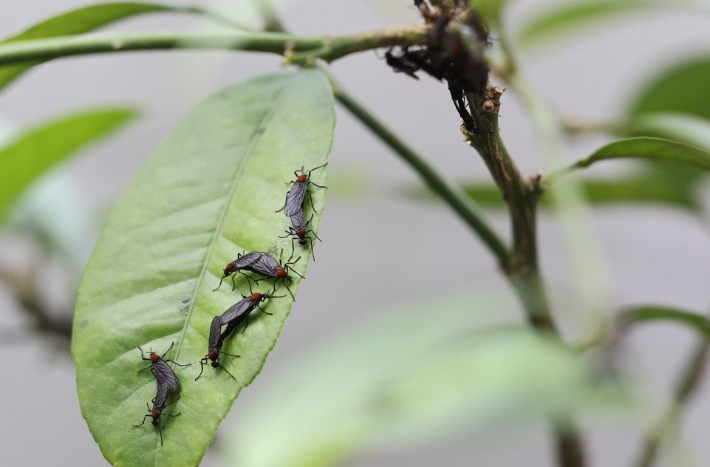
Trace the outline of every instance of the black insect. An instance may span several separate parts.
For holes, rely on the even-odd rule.
[[[275,292],[276,288],[276,281],[281,280],[284,286],[288,291],[294,301],[295,301],[295,297],[285,282],[293,280],[292,279],[289,272],[293,272],[303,279],[305,278],[291,266],[300,260],[300,256],[293,261],[289,261],[281,265],[280,261],[277,260],[267,253],[261,253],[260,259],[249,266],[250,270],[263,276],[275,279],[273,292]]]
[[[172,415],[162,413],[166,406],[177,402],[178,398],[171,403],[167,403],[167,399],[169,394],[180,391],[180,383],[177,376],[168,364],[170,362],[183,367],[191,365],[189,364],[183,365],[171,360],[165,360],[164,356],[173,348],[173,343],[170,348],[161,356],[151,350],[148,358],[145,357],[142,348],[138,347],[141,352],[141,357],[143,360],[150,361],[151,365],[138,371],[140,372],[150,368],[157,381],[157,393],[153,401],[153,408],[148,407],[149,414],[145,415],[141,424],[133,425],[135,427],[142,426],[145,422],[146,418],[151,417],[151,422],[153,426],[158,426],[160,436],[161,446],[163,443],[162,429],[159,418],[163,415],[174,417],[179,416],[180,413]]]
[[[223,279],[232,275],[233,289],[236,288],[235,277],[235,273],[240,273],[247,277],[247,281],[253,280],[258,283],[258,281],[244,274],[244,271],[251,271],[250,266],[261,258],[261,256],[267,253],[255,252],[251,252],[243,255],[238,253],[237,259],[227,264],[223,271],[223,275],[217,288],[212,291],[218,290],[221,286]]]
[[[221,332],[221,316],[215,316],[211,322],[209,338],[208,339],[208,352],[206,356],[200,360],[201,370],[198,376],[194,380],[198,380],[202,375],[204,368],[208,361],[211,361],[211,365],[214,369],[221,367],[230,377],[236,381],[236,379],[219,361],[221,354],[238,358],[241,356],[225,353],[222,349],[224,342],[231,334],[233,329],[229,330],[224,333]]]
[[[282,298],[286,296],[275,296],[271,294],[252,293],[248,296],[246,296],[241,300],[226,310],[220,317],[220,323],[222,326],[227,325],[227,329],[224,333],[226,339],[231,333],[231,331],[244,321],[246,320],[245,329],[248,323],[248,316],[257,306],[263,313],[272,315],[259,306],[260,303],[270,298]]]
[[[174,404],[179,399],[179,395],[174,402],[168,403],[167,402],[168,395],[175,391],[170,391],[167,383],[162,384],[158,383],[157,393],[154,399],[152,399],[153,405],[152,410],[147,403],[148,413],[144,417],[141,424],[132,425],[135,427],[139,427],[144,425],[146,418],[151,417],[151,424],[158,427],[159,431],[161,445],[163,444],[163,440],[161,424],[161,416],[176,417],[182,413],[172,414],[167,414],[163,413],[164,409],[169,405]]]
[[[141,372],[150,368],[157,380],[159,386],[166,383],[169,392],[174,392],[179,391],[180,387],[179,379],[167,362],[170,362],[182,367],[190,366],[190,364],[180,364],[172,360],[165,360],[164,357],[172,348],[174,343],[171,343],[171,345],[167,351],[161,356],[151,350],[148,358],[144,357],[144,352],[140,346],[138,347],[141,352],[141,356],[143,360],[151,362],[151,365],[138,371]]]
[[[398,55],[391,49],[385,53],[385,59],[387,64],[397,73],[403,73],[419,81],[418,75],[414,74],[422,68],[421,64],[414,57],[410,56],[406,50],[400,55]]]
[[[226,266],[220,284],[215,291],[220,287],[223,279],[237,272],[250,271],[261,275],[268,278],[273,278],[284,281],[284,285],[287,289],[295,302],[295,298],[285,282],[291,280],[290,272],[293,272],[302,278],[304,278],[301,274],[294,270],[291,266],[300,260],[300,255],[296,260],[287,262],[282,266],[280,262],[267,253],[259,252],[252,252],[244,255],[239,254],[236,260]],[[251,279],[258,284],[258,280],[252,277]],[[276,285],[274,281],[274,292]]]
[[[433,24],[429,32],[427,46],[415,49],[402,48],[399,53],[390,50],[385,56],[388,65],[396,72],[402,72],[415,78],[417,71],[422,70],[438,80],[446,80],[455,108],[462,119],[467,130],[475,132],[475,121],[466,105],[466,94],[471,93],[480,96],[484,95],[487,87],[489,68],[483,56],[482,49],[490,45],[488,33],[480,17],[473,11],[469,11],[466,15],[436,14],[423,2],[415,1],[415,5],[419,8],[428,23]],[[455,33],[449,30],[449,24],[455,19],[463,18],[460,31]],[[462,40],[462,36],[466,36],[467,41]],[[479,46],[482,50],[474,50]],[[473,50],[468,46],[473,44]]]
[[[284,206],[276,212],[283,211],[286,216],[290,217],[301,211],[302,211],[306,193],[310,199],[310,194],[307,189],[308,184],[321,188],[328,188],[310,181],[310,176],[312,172],[327,166],[327,163],[309,170],[306,174],[303,168],[294,172],[296,180],[290,182],[293,186],[287,194]],[[311,198],[311,205],[313,208],[313,203]]]
[[[287,235],[278,238],[285,238],[292,237],[292,249],[296,249],[294,243],[298,238],[298,243],[303,246],[310,242],[311,252],[314,260],[315,260],[313,244],[312,238],[307,236],[311,232],[320,242],[321,240],[313,230],[307,228],[311,221],[313,216],[307,221],[304,220],[303,212],[301,211],[290,217],[292,226],[286,231]]]

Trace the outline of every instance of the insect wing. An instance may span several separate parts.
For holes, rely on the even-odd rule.
[[[260,256],[263,253],[257,252],[250,252],[240,257],[231,263],[234,270],[248,269],[250,265],[259,260]]]
[[[170,392],[167,384],[158,384],[158,387],[155,399],[154,400],[153,410],[160,412],[165,408],[168,394]]]
[[[292,225],[295,230],[301,229],[305,229],[306,225],[302,210],[300,210],[300,211],[290,217]]]
[[[274,258],[267,254],[263,254],[263,256],[255,263],[250,266],[253,271],[268,277],[274,277],[277,269],[281,267],[280,263]]]
[[[307,183],[302,183],[296,182],[291,189],[287,194],[285,206],[284,211],[285,215],[290,217],[296,214],[297,212],[302,211],[303,201],[304,201],[307,187]]]
[[[256,303],[252,301],[250,297],[246,297],[229,308],[220,316],[220,325],[225,325],[235,323],[237,324],[243,320],[256,305]]]
[[[159,386],[166,385],[169,392],[177,392],[180,388],[180,383],[177,376],[168,363],[161,358],[159,358],[153,365],[154,372]]]
[[[221,324],[221,316],[215,316],[211,322],[209,338],[208,343],[209,350],[218,349],[221,344],[220,340]]]

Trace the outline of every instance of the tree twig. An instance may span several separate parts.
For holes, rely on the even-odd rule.
[[[0,46],[0,65],[28,62],[80,55],[129,51],[173,49],[234,50],[266,52],[286,55],[290,63],[307,64],[319,59],[332,61],[347,55],[372,49],[402,45],[413,45],[422,44],[426,41],[428,26],[409,26],[408,27],[392,28],[352,35],[328,37],[300,37],[282,33],[246,31],[215,31],[195,32],[177,31],[101,33],[12,42]]]

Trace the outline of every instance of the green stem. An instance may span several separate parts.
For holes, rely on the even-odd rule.
[[[412,45],[421,44],[426,41],[428,28],[423,26],[393,28],[352,35],[332,37],[299,37],[283,33],[219,31],[196,32],[172,31],[128,33],[108,33],[61,37],[13,42],[0,46],[0,65],[54,59],[63,57],[99,53],[127,51],[175,49],[238,50],[265,52],[293,55],[292,63],[307,63],[317,58],[333,61],[346,55],[367,50],[398,45]]]
[[[484,242],[497,257],[502,267],[506,267],[509,262],[509,251],[497,235],[484,221],[480,210],[460,188],[449,183],[434,170],[429,164],[366,109],[350,96],[334,84],[334,92],[337,100],[386,144],[404,159],[408,164],[413,167],[434,192],[441,196]]]

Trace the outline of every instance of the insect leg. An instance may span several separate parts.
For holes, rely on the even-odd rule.
[[[208,358],[204,358],[200,360],[201,368],[201,370],[199,374],[195,379],[196,382],[201,376],[203,372],[204,368],[204,364],[206,363],[207,359]]]
[[[167,355],[167,352],[168,354],[173,347],[174,343],[175,342],[171,342],[171,345],[168,349],[168,350],[160,357],[164,359],[165,355]]]
[[[141,424],[135,424],[131,426],[135,427],[139,427],[145,424],[145,419],[151,416],[151,414],[146,414],[148,415],[145,415]]]

